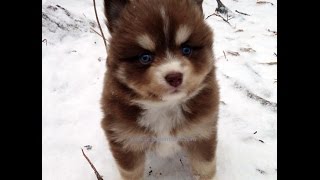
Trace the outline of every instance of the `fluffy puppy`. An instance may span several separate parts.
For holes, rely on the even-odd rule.
[[[216,159],[215,155],[217,140],[217,128],[219,97],[219,89],[216,81],[213,48],[213,32],[205,22],[202,10],[202,0],[104,0],[108,28],[111,35],[109,42],[107,62],[107,71],[105,75],[104,87],[101,101],[104,114],[102,125],[107,137],[111,150],[116,161],[122,178],[126,180],[132,179],[137,180],[143,178],[145,157],[147,151],[152,151],[163,157],[172,155],[177,152],[183,150],[189,156],[194,174],[203,179],[214,179],[216,172]]]

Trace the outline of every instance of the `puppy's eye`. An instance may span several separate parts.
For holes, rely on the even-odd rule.
[[[153,60],[153,56],[149,53],[144,53],[140,55],[139,58],[140,63],[145,65],[150,64]]]
[[[186,45],[182,45],[181,47],[181,51],[184,56],[189,56],[192,52],[192,48],[190,46]]]

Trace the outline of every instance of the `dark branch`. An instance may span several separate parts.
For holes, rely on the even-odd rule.
[[[224,18],[220,15],[215,13],[214,13],[210,15],[205,19],[207,19],[212,16],[214,15],[220,17],[220,18],[231,26],[232,26],[228,21],[228,20]],[[232,19],[231,17],[229,20]]]
[[[100,175],[94,166],[84,152],[82,148],[81,148],[83,155],[89,163],[92,168],[93,169],[98,180],[103,180],[102,176]]]
[[[257,4],[267,4],[268,3],[272,5],[273,7],[274,4],[270,2],[264,1],[257,1]]]
[[[260,64],[273,65],[277,65],[277,62],[270,62],[266,63],[260,63]]]
[[[236,12],[243,15],[250,16],[249,14],[245,13],[235,10],[235,12]]]
[[[100,34],[92,28],[89,28],[101,37],[106,41],[106,39]]]
[[[107,49],[107,44],[105,39],[106,39],[104,35],[99,21],[96,8],[96,4],[95,0],[93,0],[94,5],[94,9],[96,18],[99,28],[101,32],[102,37],[105,45],[106,51]]]
[[[227,57],[226,56],[225,51],[223,51],[225,59],[228,61]]]

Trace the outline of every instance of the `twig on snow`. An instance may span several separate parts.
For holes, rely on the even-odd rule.
[[[229,51],[228,49],[227,53],[233,56],[240,56],[240,53],[239,52]]]
[[[207,19],[212,16],[214,15],[220,17],[223,21],[227,23],[231,26],[232,26],[229,22],[230,19],[232,19],[231,17],[229,20],[229,18],[227,19],[226,19],[220,15],[215,13],[214,13],[210,15],[205,19]],[[228,17],[228,16],[227,15],[227,17]]]
[[[226,19],[229,23],[229,20],[233,19],[234,17],[228,15],[230,14],[227,14],[227,19]],[[230,18],[229,19],[229,17],[230,17]]]
[[[227,57],[226,56],[225,51],[223,51],[225,59],[228,61]]]
[[[267,4],[268,3],[272,5],[273,7],[274,4],[270,2],[264,1],[258,1],[255,3],[260,4]]]
[[[106,41],[106,39],[100,34],[92,28],[89,28],[101,37]]]
[[[249,14],[245,13],[235,10],[235,12],[236,12],[243,15],[250,16]]]
[[[260,64],[273,65],[277,65],[277,62],[270,62],[266,63],[258,63]]]
[[[84,152],[82,148],[81,148],[83,155],[86,159],[94,171],[96,176],[98,180],[103,180],[102,176],[100,175],[94,166]]]
[[[105,45],[106,51],[107,49],[107,44],[105,39],[106,39],[104,35],[99,21],[96,8],[96,4],[95,0],[93,0],[94,5],[94,9],[96,18],[99,28],[101,32],[102,37]]]
[[[216,13],[214,13],[210,15],[205,18],[206,19],[207,19],[215,14]]]

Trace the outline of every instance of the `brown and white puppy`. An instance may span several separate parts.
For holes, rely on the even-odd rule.
[[[195,175],[200,176],[200,179],[214,179],[216,168],[215,153],[217,141],[217,127],[219,92],[215,74],[213,47],[213,33],[209,26],[204,21],[202,9],[202,0],[105,0],[105,12],[107,19],[107,25],[111,35],[109,42],[107,62],[107,69],[101,103],[104,114],[102,125],[110,145],[111,150],[119,168],[122,178],[126,180],[130,179],[137,180],[143,178],[145,155],[149,150],[155,152],[160,156],[169,156],[180,150],[184,151],[188,154]]]

